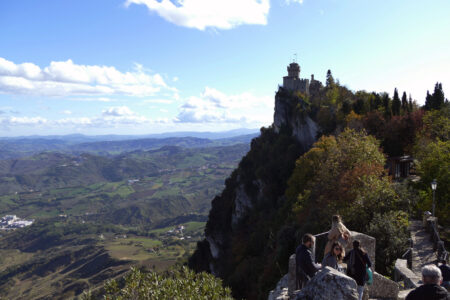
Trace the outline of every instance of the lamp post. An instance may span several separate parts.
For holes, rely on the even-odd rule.
[[[435,178],[431,183],[431,187],[433,192],[433,196],[432,211],[432,217],[435,217],[435,193],[437,186],[437,182]]]

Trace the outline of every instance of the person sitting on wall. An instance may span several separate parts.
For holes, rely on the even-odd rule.
[[[344,249],[343,248],[340,244],[339,242],[334,242],[332,245],[332,250],[326,255],[325,256],[322,262],[322,266],[323,268],[327,266],[328,266],[335,269],[339,271],[341,271],[341,269],[339,265],[340,262],[342,262]]]
[[[342,222],[342,218],[338,215],[334,215],[332,218],[332,227],[330,231],[328,233],[328,241],[325,248],[324,253],[324,257],[329,253],[331,252],[332,246],[334,242],[339,242],[343,247],[343,251],[342,255],[345,256],[345,252],[344,250],[351,236],[350,232],[345,226]]]
[[[441,259],[441,264],[439,267],[440,271],[441,269],[442,278],[442,282],[441,286],[445,287],[448,290],[446,291],[450,291],[450,268],[447,264],[447,262],[444,258],[442,261]]]
[[[409,293],[405,299],[406,300],[422,300],[426,299],[439,300],[450,300],[450,296],[447,290],[439,285],[442,280],[442,275],[440,269],[434,265],[427,265],[422,268],[422,280],[424,284],[418,287]]]
[[[321,265],[314,262],[314,256],[312,250],[315,243],[315,237],[310,234],[305,234],[302,238],[302,244],[296,248],[296,279],[297,289],[303,288],[306,284],[316,273],[321,267]]]

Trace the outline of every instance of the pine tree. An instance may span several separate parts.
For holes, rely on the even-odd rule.
[[[328,69],[326,77],[326,87],[331,87],[335,85],[335,82],[330,69],[329,71]]]
[[[403,114],[407,112],[409,112],[408,102],[406,92],[403,92],[401,103],[402,110]]]
[[[432,97],[427,89],[427,93],[424,107],[425,110],[431,110],[432,104]]]
[[[382,101],[381,97],[378,93],[374,93],[375,99],[375,109],[379,109],[382,105]]]
[[[392,113],[395,117],[396,116],[400,115],[400,111],[401,105],[400,99],[399,97],[397,88],[395,88],[394,93],[394,95],[392,103]]]
[[[392,115],[391,111],[391,107],[390,103],[391,101],[388,94],[386,93],[384,93],[383,98],[383,104],[385,112],[385,117],[386,119],[390,119]]]
[[[414,107],[411,95],[410,93],[409,98],[409,112],[412,112],[414,109]]]
[[[431,109],[434,109],[439,110],[443,106],[445,102],[445,98],[441,83],[436,83],[434,91],[432,95],[432,102]]]

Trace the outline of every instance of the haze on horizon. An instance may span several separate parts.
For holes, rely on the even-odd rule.
[[[427,90],[432,91],[436,82],[442,82],[447,99],[450,92],[450,41],[448,37],[450,2],[439,0],[429,3],[422,1],[397,1],[390,3],[369,1],[303,0],[163,0],[112,0],[64,2],[54,0],[30,1],[2,1],[0,5],[0,136],[45,135],[81,133],[89,135],[110,134],[146,134],[177,131],[220,131],[241,128],[256,128],[270,125],[273,117],[274,94],[295,54],[302,69],[301,77],[309,78],[311,74],[324,83],[326,71],[331,69],[335,78],[351,89],[393,93],[394,88],[411,95],[418,103],[423,104]]]

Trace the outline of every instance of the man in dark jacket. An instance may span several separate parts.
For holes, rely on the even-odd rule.
[[[407,295],[406,300],[450,300],[450,296],[446,289],[439,285],[442,280],[442,277],[440,269],[434,265],[428,265],[422,268],[422,280],[424,284],[417,288],[412,291]]]
[[[312,250],[315,242],[315,238],[310,234],[305,234],[302,239],[302,245],[298,246],[296,250],[296,269],[297,285],[297,289],[303,288],[309,279],[311,279],[315,274],[321,267],[320,264],[317,264],[314,262]]]

